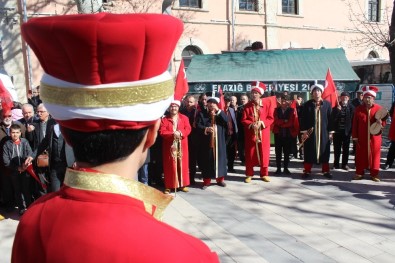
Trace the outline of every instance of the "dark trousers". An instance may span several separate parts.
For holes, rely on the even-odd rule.
[[[34,200],[36,200],[40,197],[46,194],[51,190],[50,188],[44,189],[39,183],[34,180],[30,180],[30,190],[33,196]],[[48,167],[42,168],[37,167],[36,166],[35,171],[41,183],[46,185],[49,186],[50,178],[50,173]]]
[[[281,169],[281,163],[283,153],[284,155],[284,168],[288,168],[289,162],[289,158],[292,148],[293,137],[283,137],[277,134],[274,135],[275,143],[275,147],[276,163],[277,169]]]
[[[239,160],[243,163],[245,163],[245,148],[244,133],[243,135],[239,135],[237,141],[237,148]]]
[[[66,171],[66,167],[65,164],[61,163],[62,164],[55,164],[51,165],[50,176],[50,192],[55,192],[59,190],[63,183]]]
[[[30,182],[30,176],[25,172],[21,172],[23,173],[16,172],[11,175],[12,186],[14,190],[15,197],[15,201],[18,208],[19,209],[25,209],[30,205],[32,200],[31,201]]]
[[[197,159],[198,148],[197,143],[198,145],[198,141],[196,138],[190,137],[192,138],[188,138],[188,149],[189,167],[189,172],[190,182],[193,183],[195,182],[196,169]]]
[[[342,153],[342,166],[348,165],[349,156],[350,140],[350,135],[345,135],[344,131],[340,131],[333,134],[334,155],[334,164],[335,166],[339,166],[340,156]]]
[[[391,144],[388,152],[387,155],[386,163],[385,164],[390,166],[391,167],[393,165],[395,157],[395,141],[391,141]]]
[[[227,152],[227,164],[228,170],[233,170],[234,166],[234,162],[236,155],[236,139],[235,139],[231,137],[229,140],[227,140],[226,148]]]
[[[12,178],[11,174],[8,172],[2,172],[0,176],[1,176],[1,186],[2,196],[3,202],[6,208],[13,208],[15,204],[14,192]]]

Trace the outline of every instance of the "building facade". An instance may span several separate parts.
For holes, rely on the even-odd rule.
[[[102,5],[102,10],[115,13],[136,12],[151,12],[158,13],[162,12],[162,2],[172,2],[167,12],[182,19],[185,24],[185,30],[174,54],[172,71],[175,75],[182,57],[187,65],[193,56],[197,54],[213,54],[225,51],[235,51],[244,50],[256,41],[262,42],[265,49],[300,49],[343,48],[348,60],[359,67],[364,67],[365,63],[371,66],[379,64],[379,69],[375,66],[369,78],[369,82],[377,82],[382,81],[379,76],[384,76],[389,71],[388,60],[388,50],[367,40],[372,37],[377,38],[388,33],[388,22],[387,18],[391,16],[393,1],[387,0],[232,0],[176,0],[172,1],[154,0],[122,0],[110,1],[95,0]],[[65,0],[52,1],[32,0],[0,0],[0,36],[3,53],[3,66],[6,72],[11,76],[18,91],[18,96],[23,103],[26,99],[26,91],[38,85],[42,72],[34,55],[23,42],[20,36],[20,24],[32,17],[65,14],[74,14],[78,12],[75,1]]]

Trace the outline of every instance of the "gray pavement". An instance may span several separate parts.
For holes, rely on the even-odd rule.
[[[164,221],[175,227],[199,238],[218,254],[221,262],[237,262],[241,263],[266,262],[394,262],[395,258],[395,168],[380,172],[381,182],[376,183],[369,180],[351,181],[354,171],[332,170],[333,179],[329,180],[323,177],[319,167],[314,167],[313,180],[301,180],[302,164],[301,160],[292,160],[291,175],[271,176],[272,181],[268,183],[262,182],[257,175],[249,185],[244,183],[244,167],[235,165],[236,173],[230,173],[226,179],[227,187],[223,188],[214,184],[205,190],[200,190],[200,184],[190,188],[190,193],[178,192],[174,200],[166,210]],[[0,222],[0,263],[9,262],[12,243],[19,217],[15,213],[9,218]],[[382,155],[384,164],[387,149],[383,148]],[[274,159],[269,174],[274,172]],[[354,167],[352,156],[349,166]]]

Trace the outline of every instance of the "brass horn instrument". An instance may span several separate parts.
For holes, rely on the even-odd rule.
[[[182,177],[182,151],[181,138],[174,136],[173,142],[171,147],[170,149],[171,155],[174,161],[176,169],[175,170],[175,180],[177,183],[175,189],[175,194],[176,192],[176,188],[180,187],[182,183],[181,179]],[[174,121],[173,128],[174,132],[177,131],[177,127],[178,121]]]
[[[260,155],[259,148],[259,143],[263,142],[262,141],[261,131],[260,120],[259,108],[259,104],[255,105],[254,106],[254,123],[255,125],[253,127],[255,135],[255,143],[258,160],[259,165],[261,165]]]
[[[310,138],[310,136],[312,133],[314,129],[313,127],[312,127],[308,129],[306,133],[307,133],[307,137],[303,138],[302,139],[299,145],[299,150],[302,146],[303,147],[304,144],[306,140]]]

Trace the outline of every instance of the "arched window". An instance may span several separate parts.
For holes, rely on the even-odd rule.
[[[370,51],[368,55],[368,59],[372,59],[379,58],[378,54],[374,51]]]
[[[186,69],[187,69],[191,61],[193,56],[196,55],[203,54],[202,50],[198,47],[197,46],[189,45],[184,48],[182,52],[182,57],[184,61],[184,65]]]

